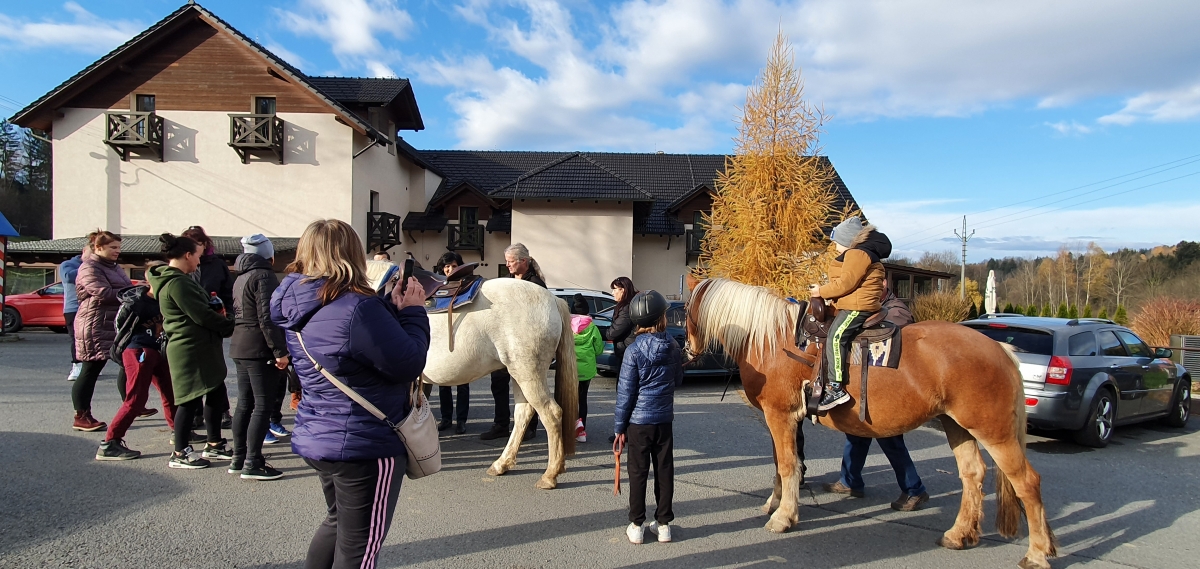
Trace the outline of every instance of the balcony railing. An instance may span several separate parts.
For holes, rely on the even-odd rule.
[[[367,251],[383,250],[401,244],[401,216],[383,212],[368,212],[367,239]]]
[[[273,154],[281,165],[283,162],[283,148],[285,137],[285,122],[274,114],[230,114],[230,144],[241,158],[243,163],[247,163],[250,155],[262,153]]]
[[[685,231],[686,253],[689,262],[694,258],[698,258],[702,251],[702,243],[706,233],[706,229],[693,229]]]
[[[448,243],[447,248],[451,251],[469,250],[478,251],[482,258],[484,251],[484,226],[476,224],[471,225],[448,225],[449,230],[448,235]]]
[[[115,149],[123,161],[128,161],[131,151],[150,151],[161,161],[163,160],[164,120],[153,112],[106,112],[106,131],[104,143]]]

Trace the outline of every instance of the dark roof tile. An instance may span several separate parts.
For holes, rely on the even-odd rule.
[[[344,104],[376,104],[385,105],[390,103],[406,89],[411,85],[407,79],[397,78],[320,77],[315,76],[309,76],[307,80],[335,100]]]

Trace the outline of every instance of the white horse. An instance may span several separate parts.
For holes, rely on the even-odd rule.
[[[440,386],[463,385],[502,368],[507,368],[515,383],[515,427],[501,456],[488,469],[488,475],[499,476],[513,468],[526,427],[535,409],[548,434],[549,459],[547,469],[535,486],[544,489],[555,489],[558,476],[565,471],[565,456],[575,455],[574,429],[578,411],[578,385],[574,339],[570,326],[570,312],[565,302],[538,285],[517,279],[486,279],[473,303],[452,311],[452,320],[444,313],[430,315],[431,342],[424,374],[427,381]],[[546,385],[545,374],[556,357],[558,362],[555,375],[555,398],[551,398]],[[451,327],[454,350],[450,350]]]

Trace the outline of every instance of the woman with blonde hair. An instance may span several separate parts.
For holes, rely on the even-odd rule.
[[[424,369],[429,343],[429,321],[424,309],[424,290],[415,278],[410,278],[404,291],[396,285],[388,300],[378,296],[368,283],[362,241],[348,224],[339,220],[317,220],[308,226],[299,240],[295,260],[271,300],[271,319],[283,329],[304,396],[298,406],[291,448],[317,471],[329,512],[310,542],[305,568],[374,568],[392,519],[406,463],[406,448],[387,422],[376,418],[323,376],[316,363],[386,414],[391,423],[400,423],[409,412],[411,388]]]

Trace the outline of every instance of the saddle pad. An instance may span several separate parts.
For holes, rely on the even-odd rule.
[[[469,283],[464,280],[458,288],[457,296],[453,290],[441,289],[436,290],[424,303],[428,314],[435,314],[445,312],[450,309],[451,299],[453,295],[453,308],[457,309],[471,303],[477,297],[484,279],[476,278]]]
[[[870,342],[869,347],[868,366],[898,368],[901,352],[901,331],[897,330],[892,336],[879,341]],[[861,365],[861,343],[857,340],[850,345],[850,365]]]

